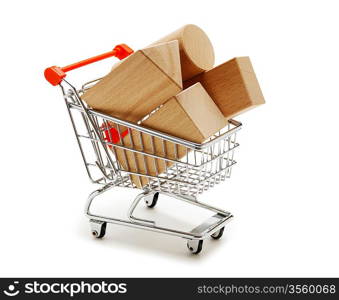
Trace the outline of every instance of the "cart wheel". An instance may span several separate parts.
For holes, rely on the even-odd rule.
[[[222,228],[211,235],[212,238],[218,240],[216,239],[220,239],[222,237],[225,227],[222,227]]]
[[[90,220],[91,231],[92,235],[96,238],[103,238],[105,235],[106,231],[107,223],[105,222],[94,220]]]
[[[150,208],[156,207],[155,206],[157,203],[159,195],[159,192],[157,192],[152,196],[154,197],[147,197],[145,200],[146,206]]]
[[[203,244],[203,240],[188,240],[187,242],[187,246],[189,250],[190,250],[192,254],[197,254],[201,252]]]

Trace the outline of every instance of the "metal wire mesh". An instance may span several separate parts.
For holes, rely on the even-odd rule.
[[[230,119],[227,127],[217,133],[208,140],[202,144],[196,144],[153,130],[112,117],[90,109],[80,99],[81,91],[79,92],[67,82],[64,83],[69,85],[67,90],[62,86],[64,96],[87,172],[93,183],[107,184],[111,182],[118,186],[132,188],[140,188],[146,190],[167,192],[173,194],[190,196],[194,197],[230,177],[232,168],[235,163],[234,153],[239,144],[236,141],[237,132],[241,127],[241,123]]]

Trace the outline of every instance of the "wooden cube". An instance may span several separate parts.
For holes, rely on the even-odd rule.
[[[239,114],[257,106],[265,103],[265,101],[255,74],[249,57],[237,57],[197,76],[189,80],[184,82],[184,88],[186,88],[197,82],[200,82],[217,105],[225,117],[229,119]]]
[[[159,110],[154,113],[146,120],[142,122],[143,126],[153,129],[190,141],[197,143],[201,143],[227,125],[227,121],[199,82],[168,100]],[[188,154],[189,149],[183,146],[154,137],[144,133],[140,134],[137,130],[130,130],[130,134],[123,138],[123,142],[124,146],[137,150],[176,161]],[[138,173],[157,176],[166,171],[168,167],[172,166],[174,162],[164,160],[126,150],[125,151],[116,147],[116,152],[117,158],[123,169]],[[143,176],[131,175],[131,179],[136,186],[140,188],[149,182],[148,178]]]

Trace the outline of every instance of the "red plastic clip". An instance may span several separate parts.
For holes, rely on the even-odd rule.
[[[113,51],[117,51],[116,52],[115,56],[119,59],[121,60],[125,58],[134,52],[132,49],[125,44],[120,44],[116,46]]]
[[[45,77],[47,81],[48,81],[54,86],[58,85],[66,75],[66,74],[61,68],[56,66],[53,66],[46,69],[45,68],[44,75]]]
[[[121,135],[119,137],[119,133],[117,129],[113,127],[107,128],[106,124],[102,124],[101,129],[103,130],[104,134],[104,138],[106,142],[117,144],[120,140],[120,137],[123,138],[129,133],[128,129],[127,129],[120,134]],[[111,148],[111,145],[108,146]]]

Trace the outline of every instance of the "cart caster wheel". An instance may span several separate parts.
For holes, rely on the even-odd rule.
[[[223,235],[225,227],[222,227],[222,228],[211,235],[212,238],[218,240],[216,239],[220,239]]]
[[[159,195],[159,191],[152,195],[154,196],[148,197],[145,198],[145,202],[147,207],[151,208],[155,207],[155,206],[157,203]]]
[[[92,235],[96,238],[103,238],[105,235],[106,231],[107,223],[105,222],[94,220],[90,220],[91,231]]]
[[[203,244],[203,240],[188,240],[187,242],[187,246],[189,250],[190,250],[192,254],[197,254],[201,252]]]

